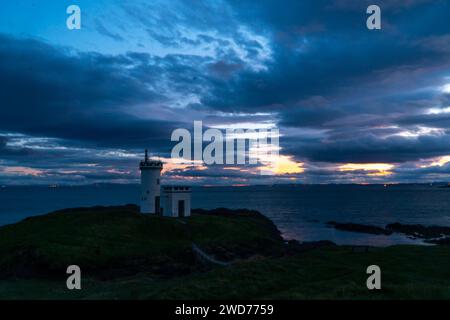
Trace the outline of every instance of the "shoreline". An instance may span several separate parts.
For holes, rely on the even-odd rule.
[[[212,209],[217,207],[234,208],[246,208],[258,210],[277,224],[286,239],[296,239],[300,241],[317,241],[325,239],[330,240],[338,244],[355,245],[361,244],[366,245],[385,246],[397,244],[415,244],[422,245],[421,241],[412,240],[399,234],[389,237],[327,229],[325,223],[329,221],[348,222],[384,226],[388,223],[400,222],[410,224],[418,223],[425,225],[434,224],[444,226],[450,226],[448,214],[448,189],[431,188],[427,185],[406,187],[402,185],[393,187],[371,186],[298,185],[294,187],[289,185],[282,185],[274,187],[202,188],[197,192],[192,192],[192,203],[194,208]],[[138,202],[137,196],[139,185],[132,186],[118,185],[114,187],[107,186],[95,187],[80,187],[73,190],[64,188],[38,188],[27,191],[13,190],[0,193],[0,225],[15,223],[30,215],[43,214],[56,210],[73,207],[102,205],[107,206]],[[407,201],[412,198],[418,201]]]
[[[389,240],[391,236],[400,235],[406,237],[404,238],[414,241],[410,243],[375,244],[339,243],[330,239],[325,238],[321,239],[307,239],[303,240],[285,235],[271,218],[264,214],[256,210],[242,208],[238,209],[220,208],[210,209],[196,208],[191,210],[193,212],[225,210],[228,211],[253,211],[263,216],[272,222],[280,233],[284,241],[296,241],[300,243],[311,243],[328,241],[340,246],[361,246],[384,247],[399,245],[417,245],[421,246],[432,245],[445,245],[450,244],[450,226],[417,224],[405,224],[397,222],[386,223],[384,228],[377,225],[349,222],[340,222],[334,221],[320,222],[316,220],[314,222],[327,228],[331,228],[349,234],[356,234],[376,236],[386,236]],[[116,207],[137,206],[136,204],[125,204],[123,205],[102,205],[75,207],[71,207],[33,215],[27,216],[17,221],[1,225],[0,228],[17,224],[31,218],[39,217],[54,213],[91,209]]]
[[[311,239],[302,240],[288,235],[284,232],[280,231],[275,221],[268,216],[256,210],[243,208],[239,209],[219,208],[212,209],[194,208],[192,212],[224,210],[231,211],[254,211],[268,219],[273,223],[280,232],[281,235],[286,242],[294,240],[300,243],[307,243],[329,241],[341,246],[361,246],[386,247],[396,245],[417,245],[421,246],[450,244],[450,226],[417,224],[396,222],[386,223],[385,227],[369,224],[350,222],[341,222],[333,221],[321,222],[314,220],[314,224],[319,224],[326,228],[334,229],[345,234],[357,235],[358,234],[372,236],[384,236],[388,239],[392,239],[393,236],[404,236],[404,239],[412,240],[414,242],[397,242],[385,244],[369,243],[345,243],[327,238]],[[22,222],[30,218],[39,217],[58,212],[68,212],[80,210],[102,208],[116,207],[137,206],[136,204],[131,203],[122,205],[98,205],[66,208],[24,217],[20,220],[6,224],[0,225],[0,228],[14,225]],[[307,221],[309,225],[312,221]]]
[[[404,224],[397,222],[387,224],[384,228],[382,227],[372,225],[353,223],[341,223],[333,221],[330,221],[325,224],[338,230],[359,233],[390,236],[396,234],[401,234],[413,240],[422,241],[425,246],[426,244],[443,245],[450,244],[450,227],[434,225],[410,224]]]

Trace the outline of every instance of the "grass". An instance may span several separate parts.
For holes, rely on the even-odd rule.
[[[237,264],[231,267],[214,269],[207,272],[198,272],[184,276],[168,279],[155,278],[142,274],[106,281],[101,281],[90,278],[83,280],[81,291],[68,291],[63,281],[11,280],[0,283],[0,298],[16,299],[22,298],[71,299],[241,299],[427,299],[450,299],[450,250],[445,247],[394,246],[389,248],[377,249],[367,253],[354,253],[347,247],[333,247],[310,250],[294,256],[277,258],[269,258]],[[366,267],[371,264],[378,264],[382,271],[382,290],[369,291],[366,287]]]
[[[193,240],[206,248],[221,248],[228,253],[240,253],[236,250],[253,252],[259,248],[263,251],[274,246],[280,246],[280,236],[271,221],[255,213],[231,216],[211,215],[194,215],[183,224],[177,219],[138,214],[138,207],[132,205],[120,207],[100,207],[65,210],[37,217],[31,217],[19,223],[0,228],[0,277],[11,276],[64,274],[67,266],[73,264],[78,265],[89,274],[106,273],[119,270],[132,273],[160,267],[166,269],[184,267],[189,269],[192,265],[191,244]]]
[[[115,208],[78,209],[74,212],[60,212],[30,219],[14,225],[0,228],[0,275],[5,275],[0,282],[0,299],[231,299],[450,299],[450,248],[446,246],[396,246],[385,248],[372,248],[367,252],[353,253],[351,248],[339,246],[318,248],[289,255],[280,255],[280,249],[283,244],[272,223],[258,215],[246,213],[233,216],[220,214],[206,215],[193,215],[185,225],[174,219],[138,215],[135,207],[119,207]],[[220,267],[207,270],[198,267],[189,254],[191,239],[212,251],[224,256],[241,257],[251,252],[258,253],[258,257],[240,261],[229,267]],[[65,286],[65,269],[68,264],[80,264],[83,274],[81,291],[68,291]],[[366,267],[373,264],[379,265],[381,269],[382,289],[370,291],[366,288]],[[153,267],[159,263],[165,268],[174,264],[181,264],[190,269],[186,272],[158,273]],[[45,269],[49,274],[13,274],[15,270],[27,268],[41,272]],[[130,272],[104,277],[104,273],[114,268],[125,269]]]

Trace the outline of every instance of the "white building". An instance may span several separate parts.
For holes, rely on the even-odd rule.
[[[154,214],[163,215],[169,217],[186,217],[190,216],[191,210],[191,188],[186,186],[164,186],[163,189],[162,202],[161,199],[161,191],[160,178],[163,167],[163,163],[160,161],[150,160],[148,157],[148,151],[145,149],[145,159],[140,162],[141,180],[140,212],[146,214]]]
[[[149,160],[148,156],[148,152],[149,151],[145,150],[145,159],[140,162],[141,180],[140,212],[147,214],[160,214],[160,176],[163,165],[161,161]]]
[[[163,186],[162,205],[162,215],[170,217],[186,217],[190,216],[191,212],[191,188],[187,186]]]

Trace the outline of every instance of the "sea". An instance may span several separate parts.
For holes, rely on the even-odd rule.
[[[237,209],[244,208],[257,210],[273,221],[285,239],[294,239],[304,241],[330,240],[338,244],[385,246],[397,244],[424,244],[421,240],[410,238],[400,234],[387,235],[375,235],[336,230],[325,224],[330,221],[359,223],[380,226],[396,222],[414,224],[450,226],[450,188],[443,188],[437,185],[412,184],[410,185],[282,185],[226,187],[194,187],[192,193],[192,208],[211,209],[221,207]],[[43,214],[60,209],[101,205],[110,205],[139,204],[139,185],[109,185],[72,186],[0,186],[0,225],[12,224],[30,216]]]

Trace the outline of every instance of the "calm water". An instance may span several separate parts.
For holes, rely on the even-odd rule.
[[[401,235],[387,236],[378,236],[339,231],[326,227],[325,222],[330,221],[363,223],[382,226],[394,222],[446,225],[450,227],[450,190],[426,185],[379,186],[333,185],[312,185],[308,186],[272,186],[193,188],[193,207],[209,209],[219,207],[256,209],[261,212],[273,221],[282,232],[285,238],[291,238],[308,241],[328,239],[340,244],[368,244],[381,246],[400,243],[418,243]],[[42,214],[53,210],[74,207],[100,205],[119,205],[129,203],[138,203],[138,185],[109,185],[105,186],[61,187],[57,188],[39,187],[12,187],[0,188],[0,225],[10,224],[19,221],[28,216]]]

